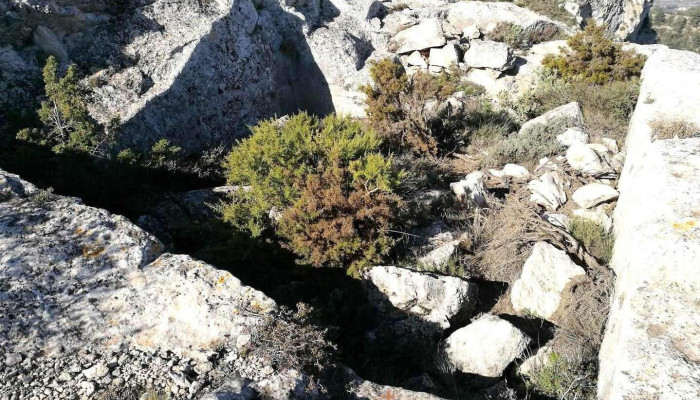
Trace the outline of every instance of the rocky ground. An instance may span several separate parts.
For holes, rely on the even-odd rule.
[[[256,252],[283,261],[272,247],[219,241],[213,206],[234,187],[220,187],[148,198],[149,207],[131,220],[34,186],[19,176],[0,170],[0,399],[131,399],[160,397],[216,399],[365,399],[386,398],[429,400],[452,398],[514,399],[528,395],[527,383],[555,371],[592,397],[600,360],[599,398],[690,398],[697,393],[698,351],[694,295],[698,290],[692,269],[697,240],[697,138],[657,140],[654,122],[665,119],[697,120],[698,56],[657,46],[625,45],[650,57],[627,143],[591,132],[580,103],[570,102],[523,123],[516,135],[526,137],[542,130],[553,132],[561,152],[530,165],[506,163],[474,170],[474,160],[484,154],[459,154],[467,174],[417,193],[407,206],[445,211],[415,231],[405,233],[413,239],[404,251],[415,254],[403,264],[370,267],[358,281],[335,277],[326,287],[286,263],[264,273]],[[369,82],[369,62],[388,56],[401,64],[409,74],[458,70],[467,80],[485,86],[485,97],[498,105],[507,93],[521,95],[535,84],[544,55],[560,53],[564,37],[578,29],[507,2],[340,1],[136,1],[127,3],[67,1],[12,2],[0,3],[0,104],[3,110],[34,104],[40,54],[50,54],[89,70],[90,112],[102,123],[118,115],[123,123],[122,147],[149,147],[161,133],[186,150],[202,150],[216,143],[230,143],[257,120],[303,109],[321,114],[334,111],[362,117],[365,100],[357,86]],[[635,39],[651,3],[643,0],[590,1],[565,4],[578,22],[587,17],[610,24],[608,33],[622,40]],[[331,324],[300,322],[283,307],[308,299],[334,314]],[[596,253],[574,233],[586,222],[600,228],[599,237],[618,236],[611,262],[612,244]],[[471,96],[459,91],[442,103],[428,104],[438,116],[468,109]],[[495,39],[506,29],[517,29],[529,43]],[[449,212],[469,214],[470,225],[452,223]],[[241,250],[231,259],[219,258],[226,246]],[[580,358],[581,370],[558,360]],[[657,367],[652,375],[644,369],[650,362]],[[10,112],[3,113],[0,124],[8,123]],[[665,311],[648,315],[662,303]]]

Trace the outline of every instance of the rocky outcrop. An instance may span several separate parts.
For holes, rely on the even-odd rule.
[[[691,52],[660,50],[650,57],[643,71],[641,91],[631,122],[626,144],[627,156],[619,186],[620,195],[614,215],[615,246],[611,266],[617,277],[608,323],[600,353],[599,398],[611,400],[638,398],[684,399],[697,397],[700,392],[700,315],[697,301],[700,285],[697,267],[700,256],[700,220],[697,206],[700,201],[700,138],[653,141],[652,120],[682,120],[700,125],[700,115],[697,111],[700,103],[700,55]]]
[[[616,39],[622,41],[634,41],[639,39],[640,32],[653,4],[653,0],[570,0],[566,2],[566,9],[576,16],[579,23],[585,23],[586,20],[591,19],[598,25],[606,25],[610,35]]]
[[[499,23],[509,23],[521,27],[526,34],[542,32],[547,29],[555,30],[564,29],[564,27],[548,18],[527,9],[519,7],[511,3],[503,2],[460,1],[450,5],[447,9],[446,21],[458,31],[462,32],[464,29],[476,27],[481,33],[485,34],[492,33]]]
[[[21,316],[4,325],[1,334],[8,351],[40,350],[52,356],[74,352],[86,345],[107,349],[128,345],[146,351],[168,350],[186,357],[202,359],[224,341],[250,334],[257,321],[245,316],[246,309],[265,314],[277,308],[274,302],[259,292],[244,286],[230,274],[185,256],[163,254],[160,242],[125,219],[102,210],[84,206],[76,199],[60,197],[48,199],[29,184],[10,174],[1,173],[2,187],[7,197],[0,205],[1,224],[0,242],[3,280],[9,287],[1,306],[6,317]]]
[[[439,275],[412,271],[407,269],[390,266],[371,267],[366,273],[366,277],[387,300],[395,307],[420,317],[427,322],[435,324],[442,329],[447,329],[454,318],[469,318],[476,304],[476,297],[477,289],[475,285],[457,277]]]
[[[83,205],[78,199],[58,196],[38,189],[14,175],[0,171],[0,321],[0,348],[3,354],[14,355],[3,360],[6,368],[0,370],[0,381],[9,382],[14,375],[27,374],[24,383],[0,388],[0,392],[30,398],[33,391],[58,394],[59,388],[66,398],[77,398],[107,387],[117,377],[132,378],[128,386],[144,384],[149,378],[168,388],[174,384],[174,394],[196,393],[199,389],[190,372],[194,366],[200,371],[200,379],[204,379],[211,366],[204,368],[210,357],[223,351],[234,362],[239,352],[247,351],[251,337],[267,320],[263,317],[277,310],[275,302],[260,292],[244,285],[229,273],[183,255],[163,254],[163,246],[159,241],[124,218],[102,210]],[[30,384],[35,379],[44,381],[42,385]],[[182,369],[169,368],[182,362]]]

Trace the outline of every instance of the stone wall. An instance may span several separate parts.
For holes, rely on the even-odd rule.
[[[700,265],[700,138],[654,140],[653,121],[683,121],[700,126],[700,55],[689,52],[660,49],[647,62],[642,77],[643,81],[639,101],[631,121],[627,142],[627,158],[619,186],[620,196],[614,217],[616,242],[612,264],[617,280],[604,341],[601,349],[598,393],[599,399],[687,399],[700,397],[700,277],[697,270]]]

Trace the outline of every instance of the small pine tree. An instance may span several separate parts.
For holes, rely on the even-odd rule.
[[[55,57],[50,55],[43,70],[43,76],[46,100],[41,103],[41,107],[38,111],[39,118],[43,125],[42,129],[23,129],[18,134],[16,138],[38,144],[51,146],[54,152],[58,153],[69,150],[86,152],[95,155],[109,142],[112,136],[100,134],[98,126],[88,113],[80,86],[75,67],[71,65],[62,78],[58,76],[59,63]]]

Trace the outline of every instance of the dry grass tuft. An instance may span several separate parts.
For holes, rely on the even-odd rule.
[[[654,120],[649,124],[653,132],[653,139],[656,140],[683,139],[700,137],[700,127],[691,122],[680,120],[670,120],[665,119],[661,120]]]

